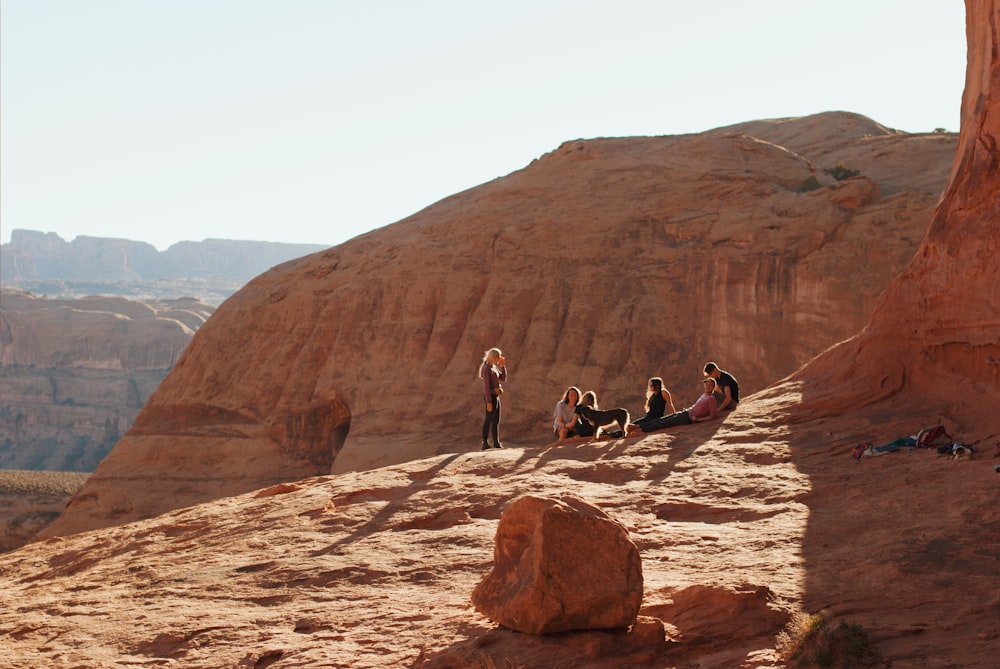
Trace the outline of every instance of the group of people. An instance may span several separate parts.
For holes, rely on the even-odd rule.
[[[652,404],[647,399],[647,414],[634,422],[643,432],[651,432],[670,427],[715,419],[719,413],[735,409],[739,401],[739,384],[731,374],[721,369],[713,362],[708,362],[704,367],[704,378],[699,382],[702,387],[702,393],[696,402],[685,410],[674,411],[669,392],[664,389],[660,391],[664,395],[671,411],[668,415],[659,403]],[[651,394],[655,395],[654,380],[662,389],[662,380],[655,376],[650,382],[647,398]]]
[[[676,410],[671,394],[660,377],[649,378],[646,391],[645,415],[629,424],[620,426],[620,433],[608,432],[612,436],[623,436],[634,431],[651,432],[674,426],[706,421],[715,419],[719,413],[735,409],[740,399],[739,384],[732,374],[723,370],[713,361],[704,365],[704,378],[699,381],[702,392],[698,399],[689,407],[680,411]],[[479,369],[479,377],[483,382],[483,396],[486,411],[482,429],[482,449],[503,448],[499,438],[499,429],[503,383],[507,381],[506,360],[498,347],[486,350]],[[581,417],[581,407],[599,408],[595,391],[582,392],[577,386],[569,386],[557,403],[553,415],[553,432],[558,439],[573,437],[594,437],[595,425]]]

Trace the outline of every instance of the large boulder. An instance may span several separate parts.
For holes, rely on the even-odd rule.
[[[472,598],[477,609],[496,622],[514,630],[534,634],[630,627],[636,620],[643,594],[643,581],[640,557],[625,528],[600,509],[571,495],[556,499],[526,495],[516,500],[504,511],[497,528],[493,569],[474,590]]]

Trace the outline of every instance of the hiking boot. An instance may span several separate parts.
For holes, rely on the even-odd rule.
[[[493,448],[498,449],[503,449],[504,447],[500,442],[496,442]]]
[[[486,450],[490,449],[490,447],[488,443],[484,441],[482,444],[482,446],[481,450]]]

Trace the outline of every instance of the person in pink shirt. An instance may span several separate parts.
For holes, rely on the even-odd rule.
[[[714,393],[716,386],[715,378],[707,377],[701,381],[705,391],[694,404],[687,409],[667,415],[657,419],[643,422],[640,427],[643,432],[651,432],[670,427],[715,419],[718,414],[717,402]]]
[[[489,449],[488,437],[492,436],[493,448],[504,448],[499,440],[499,427],[501,411],[502,382],[507,382],[507,374],[506,361],[499,348],[490,348],[485,353],[479,369],[479,377],[483,382],[483,397],[485,405],[485,416],[482,428],[482,450]]]

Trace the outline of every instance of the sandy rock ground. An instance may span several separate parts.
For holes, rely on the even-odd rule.
[[[895,666],[929,667],[990,666],[1000,642],[1000,600],[996,588],[1000,486],[991,458],[1000,458],[1000,445],[980,446],[977,457],[955,461],[922,449],[856,462],[849,455],[858,433],[884,428],[877,415],[849,423],[819,420],[798,424],[790,411],[796,395],[791,392],[748,402],[723,420],[624,440],[585,442],[445,455],[372,471],[309,479],[176,511],[151,520],[36,543],[4,555],[0,565],[0,640],[8,666],[83,667],[725,667],[779,667],[775,637],[795,610],[820,611],[865,625],[878,649]],[[472,608],[470,593],[491,565],[495,529],[503,506],[524,493],[576,495],[597,505],[626,526],[642,554],[645,588],[640,620],[661,620],[668,637],[664,645],[618,632],[534,637],[502,630]]]

